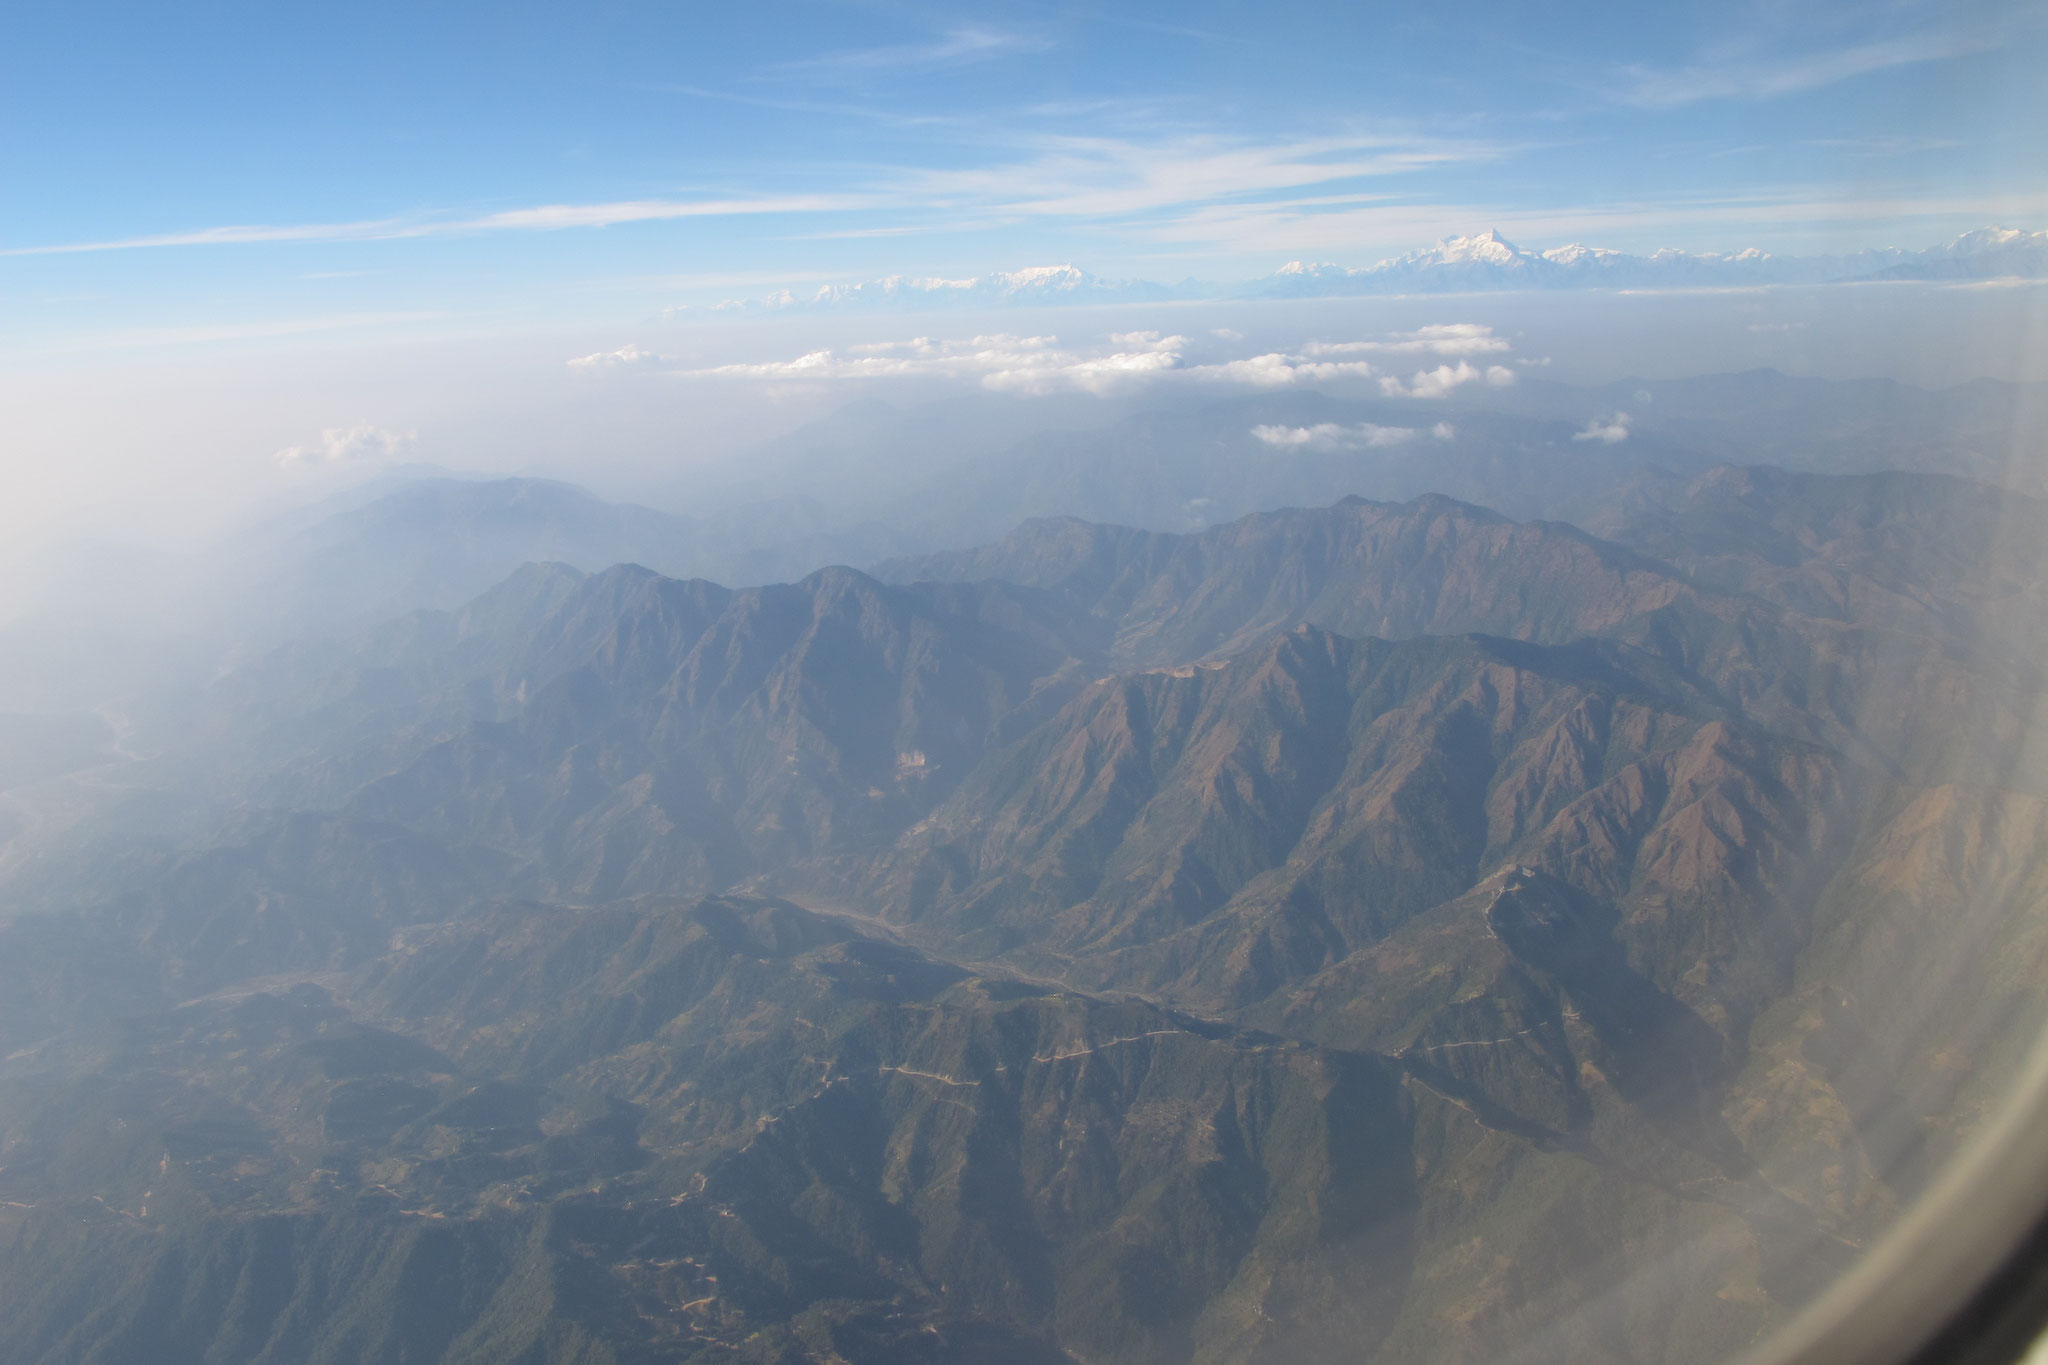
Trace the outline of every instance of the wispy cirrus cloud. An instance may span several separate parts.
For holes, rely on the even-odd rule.
[[[1884,135],[1855,138],[1808,138],[1804,145],[1866,157],[1887,157],[1929,151],[1955,149],[1966,145],[1963,139],[1921,135]]]
[[[1736,57],[1673,68],[1627,65],[1617,70],[1610,92],[1619,102],[1641,108],[1669,108],[1713,99],[1768,99],[1806,92],[1878,72],[1981,52],[1995,45],[1996,38],[1988,33],[1935,30],[1787,57]]]
[[[544,204],[465,216],[396,216],[307,224],[236,224],[83,241],[0,246],[0,256],[52,255],[157,248],[391,241],[502,232],[547,232],[695,219],[770,217],[831,219],[831,228],[814,235],[853,237],[964,230],[1028,217],[1079,220],[1139,219],[1163,213],[1182,217],[1210,206],[1497,158],[1506,150],[1493,144],[1397,134],[1364,134],[1306,139],[1255,140],[1205,136],[1151,140],[1101,137],[999,138],[976,166],[880,169],[856,190],[799,194],[760,193],[700,198],[656,198]],[[848,225],[839,215],[870,214],[868,221]],[[1331,202],[1364,202],[1352,194]]]
[[[985,211],[1076,218],[1112,218],[1287,191],[1295,191],[1501,158],[1509,150],[1497,143],[1393,134],[1358,135],[1260,141],[1204,136],[1147,141],[1100,137],[1042,138],[1031,155],[971,168],[914,172],[899,183],[904,194],[942,207],[977,206]]]
[[[282,242],[331,242],[372,240],[383,235],[395,235],[403,225],[399,220],[387,219],[339,223],[287,225],[234,225],[96,241],[0,247],[0,256],[52,255],[160,247],[201,246],[226,246]]]
[[[554,230],[693,218],[825,213],[853,210],[873,206],[872,195],[819,195],[773,196],[709,200],[643,200],[585,204],[557,204],[507,211],[444,223],[425,225],[407,235],[510,230]]]
[[[248,245],[262,243],[335,243],[395,240],[507,231],[550,231],[707,217],[832,213],[870,207],[876,201],[869,195],[795,195],[716,199],[662,199],[543,205],[462,218],[408,219],[390,218],[307,225],[236,225],[87,242],[0,247],[0,256],[52,255],[167,247]]]
[[[1049,50],[1054,44],[1044,36],[968,24],[950,30],[928,42],[881,45],[836,51],[777,63],[762,69],[757,76],[768,79],[855,77],[920,68],[951,66],[1009,56],[1039,53]]]
[[[1786,233],[1854,222],[1919,218],[1974,222],[2028,220],[2048,214],[2048,193],[2020,186],[1980,195],[1885,194],[1863,185],[1854,196],[1831,197],[1806,183],[1641,200],[1580,202],[1556,207],[1434,196],[1416,173],[1483,164],[1515,156],[1526,148],[1494,140],[1440,137],[1398,130],[1367,130],[1305,138],[1170,134],[1159,137],[1037,136],[981,130],[974,135],[975,156],[963,167],[876,167],[855,186],[813,193],[762,192],[535,204],[480,214],[391,216],[309,224],[235,224],[80,241],[0,246],[0,256],[34,256],[160,248],[249,246],[267,243],[361,243],[502,233],[547,233],[635,224],[757,218],[786,224],[783,239],[888,239],[917,234],[953,235],[1060,221],[1148,246],[1257,255],[1398,252],[1484,222],[1511,234],[1573,241],[1666,232],[1692,237],[1712,225]]]
[[[445,322],[455,315],[435,310],[369,312],[170,326],[125,328],[58,339],[45,343],[45,350],[170,347],[303,336],[323,333],[408,327],[426,323]]]
[[[901,128],[942,127],[957,128],[962,120],[937,113],[917,113],[842,100],[826,101],[798,96],[723,89],[688,83],[662,82],[638,87],[652,91],[682,95],[696,99],[775,111],[863,121]]]

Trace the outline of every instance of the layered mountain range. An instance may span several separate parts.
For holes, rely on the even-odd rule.
[[[1822,474],[1725,465],[1606,501],[1599,534],[1434,495],[1267,512],[1188,532],[1043,518],[991,544],[737,589],[640,568],[531,563],[468,602],[286,645],[131,711],[88,764],[23,766],[0,815],[0,1266],[0,1354],[20,1361],[1219,1361],[1712,1360],[1759,1339],[1869,1245],[1990,1111],[2040,1013],[2048,762],[2036,743],[2047,508],[2020,493],[1934,473]]]

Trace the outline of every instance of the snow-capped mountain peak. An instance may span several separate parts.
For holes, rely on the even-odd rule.
[[[2048,230],[2034,232],[1997,226],[1991,226],[1962,234],[1942,248],[1948,255],[1965,256],[1985,252],[2002,252],[2017,249],[2048,247]]]
[[[1578,243],[1571,243],[1563,246],[1548,249],[1540,253],[1542,259],[1562,266],[1576,266],[1593,262],[1601,262],[1623,258],[1626,254],[1612,249],[1591,247]]]
[[[1065,264],[1030,267],[997,275],[1004,287],[1011,291],[1034,290],[1075,290],[1091,282],[1092,277],[1073,264]]]
[[[1522,263],[1529,255],[1492,229],[1475,236],[1458,236],[1441,239],[1431,252],[1439,262],[1448,264],[1472,261],[1495,265],[1512,266]]]
[[[1333,262],[1314,262],[1290,261],[1276,270],[1275,275],[1281,277],[1296,277],[1311,278],[1340,277],[1353,272]]]

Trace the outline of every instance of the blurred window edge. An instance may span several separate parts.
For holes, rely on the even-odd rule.
[[[2039,1039],[2009,1103],[1914,1206],[1848,1273],[1780,1330],[1738,1359],[1735,1365],[2008,1365],[2028,1359],[2048,1326],[2048,1038]]]

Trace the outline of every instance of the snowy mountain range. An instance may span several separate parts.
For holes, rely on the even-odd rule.
[[[805,295],[785,289],[761,298],[728,300],[713,306],[718,311],[761,312],[822,309],[871,309],[889,311],[1198,299],[1268,299],[1535,289],[1639,289],[1913,280],[2048,279],[2048,232],[1987,226],[1928,249],[1884,248],[1832,255],[1788,256],[1751,248],[1725,253],[1664,249],[1645,255],[1573,243],[1538,251],[1519,246],[1495,231],[1444,238],[1432,246],[1365,266],[1295,261],[1260,279],[1232,284],[1103,279],[1073,264],[1049,265],[957,279],[897,275],[859,283],[827,285]]]
[[[1646,256],[1574,243],[1537,252],[1514,244],[1495,231],[1443,239],[1431,247],[1364,267],[1294,261],[1247,289],[1249,297],[1285,297],[1535,288],[1647,288],[1710,285],[1808,284],[1886,279],[1927,280],[2048,276],[2048,232],[1992,227],[1969,232],[1949,242],[1927,249],[1882,248],[1838,255],[1782,256],[1752,248],[1730,253],[1661,250]]]

